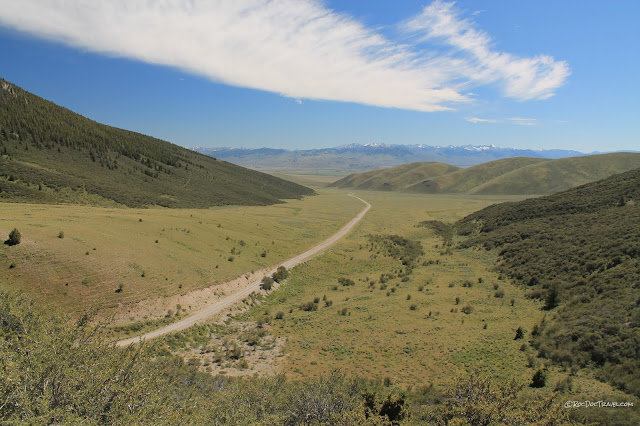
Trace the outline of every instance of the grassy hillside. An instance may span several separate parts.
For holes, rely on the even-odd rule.
[[[425,180],[416,183],[407,189],[412,192],[429,193],[465,193],[482,184],[496,177],[517,169],[533,164],[551,161],[546,159],[523,157],[517,157],[488,162],[466,169],[461,169],[456,171],[432,180]],[[495,193],[502,194],[500,191]]]
[[[417,162],[381,170],[376,170],[360,173],[350,175],[332,184],[333,187],[381,190],[402,190],[417,180],[437,177],[458,170],[459,168],[442,163],[430,162],[425,163],[421,162]]]
[[[566,368],[577,369],[595,366],[598,377],[629,393],[640,395],[640,239],[640,168],[547,197],[491,206],[462,219],[457,224],[460,234],[472,236],[462,245],[483,247],[499,253],[498,270],[528,287],[528,297],[542,300],[548,316],[530,332],[532,341],[540,356]]]
[[[618,173],[640,167],[640,154],[634,153],[614,153],[590,156],[573,157],[534,163],[503,174],[481,185],[474,187],[470,192],[476,194],[549,194],[561,191],[597,180],[603,179]]]
[[[433,194],[457,193],[499,195],[547,194],[567,189],[640,167],[640,153],[615,153],[598,155],[564,158],[555,160],[529,157],[517,157],[497,160],[462,169],[440,163],[412,163],[387,169],[377,170],[354,174],[335,182],[332,186],[343,188],[368,189]]]
[[[297,184],[221,161],[148,136],[100,124],[25,91],[0,79],[0,200],[6,201],[55,203],[62,202],[110,205],[184,207],[200,208],[216,205],[263,205],[275,203],[284,198],[295,198],[313,194],[312,190]]]

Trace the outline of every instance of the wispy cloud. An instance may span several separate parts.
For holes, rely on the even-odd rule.
[[[528,126],[532,126],[537,124],[537,120],[533,118],[528,118],[512,117],[514,118],[509,118],[509,122],[510,121],[514,124]]]
[[[470,117],[466,118],[466,121],[476,124],[477,123],[498,123],[498,120],[492,119],[486,119],[475,117]]]
[[[407,29],[421,36],[414,44],[394,42],[352,17],[329,10],[321,0],[226,0],[209,1],[177,0],[152,1],[145,0],[0,0],[0,24],[91,51],[174,67],[227,84],[274,92],[295,99],[321,99],[424,111],[442,111],[472,100],[465,93],[473,86],[502,83],[505,95],[521,100],[549,98],[569,75],[568,65],[547,56],[517,58],[509,54],[490,50],[491,38],[467,20],[460,18],[452,3],[436,1],[406,23]],[[438,45],[424,45],[437,40]]]
[[[450,78],[456,76],[464,81],[480,83],[498,83],[502,85],[506,96],[520,100],[545,99],[553,96],[555,90],[563,85],[570,73],[569,65],[563,61],[556,61],[549,55],[539,55],[532,58],[520,58],[505,52],[499,52],[492,49],[492,38],[486,33],[477,29],[471,20],[462,19],[452,3],[437,0],[423,9],[422,13],[406,22],[404,28],[419,35],[423,41],[439,41],[456,49],[448,59],[453,63],[457,58],[457,70],[450,72]]]

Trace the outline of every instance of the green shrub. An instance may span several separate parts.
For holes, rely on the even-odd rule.
[[[534,373],[530,387],[537,388],[541,388],[546,386],[546,371],[543,369],[539,369]]]
[[[265,291],[269,291],[272,289],[274,282],[273,278],[272,278],[268,276],[264,276],[262,280],[260,286],[261,289]]]
[[[21,240],[21,234],[15,227],[9,234],[8,238],[5,242],[6,245],[12,246],[20,244]]]
[[[276,271],[272,275],[272,279],[276,282],[280,283],[280,282],[285,280],[288,277],[289,273],[285,267],[283,266],[279,266]]]

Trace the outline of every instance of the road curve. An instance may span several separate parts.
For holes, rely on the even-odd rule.
[[[185,329],[241,301],[255,291],[259,290],[261,279],[256,279],[237,291],[212,304],[190,316],[169,325],[141,335],[116,342],[116,346],[126,346],[144,340],[150,339],[173,332]],[[283,266],[290,269],[299,264],[304,262],[335,243],[343,237],[364,217],[371,207],[369,203],[354,195],[348,194],[362,202],[367,206],[360,213],[338,231],[326,240],[321,243],[302,253],[277,265],[265,275],[270,275],[275,272],[278,266]]]

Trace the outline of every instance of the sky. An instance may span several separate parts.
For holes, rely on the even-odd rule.
[[[640,150],[640,48],[640,2],[636,0],[461,0],[454,2],[439,0],[161,0],[0,0],[0,78],[99,122],[151,135],[184,146],[314,149],[356,143],[451,145],[482,145],[534,149],[571,149],[583,152]]]

